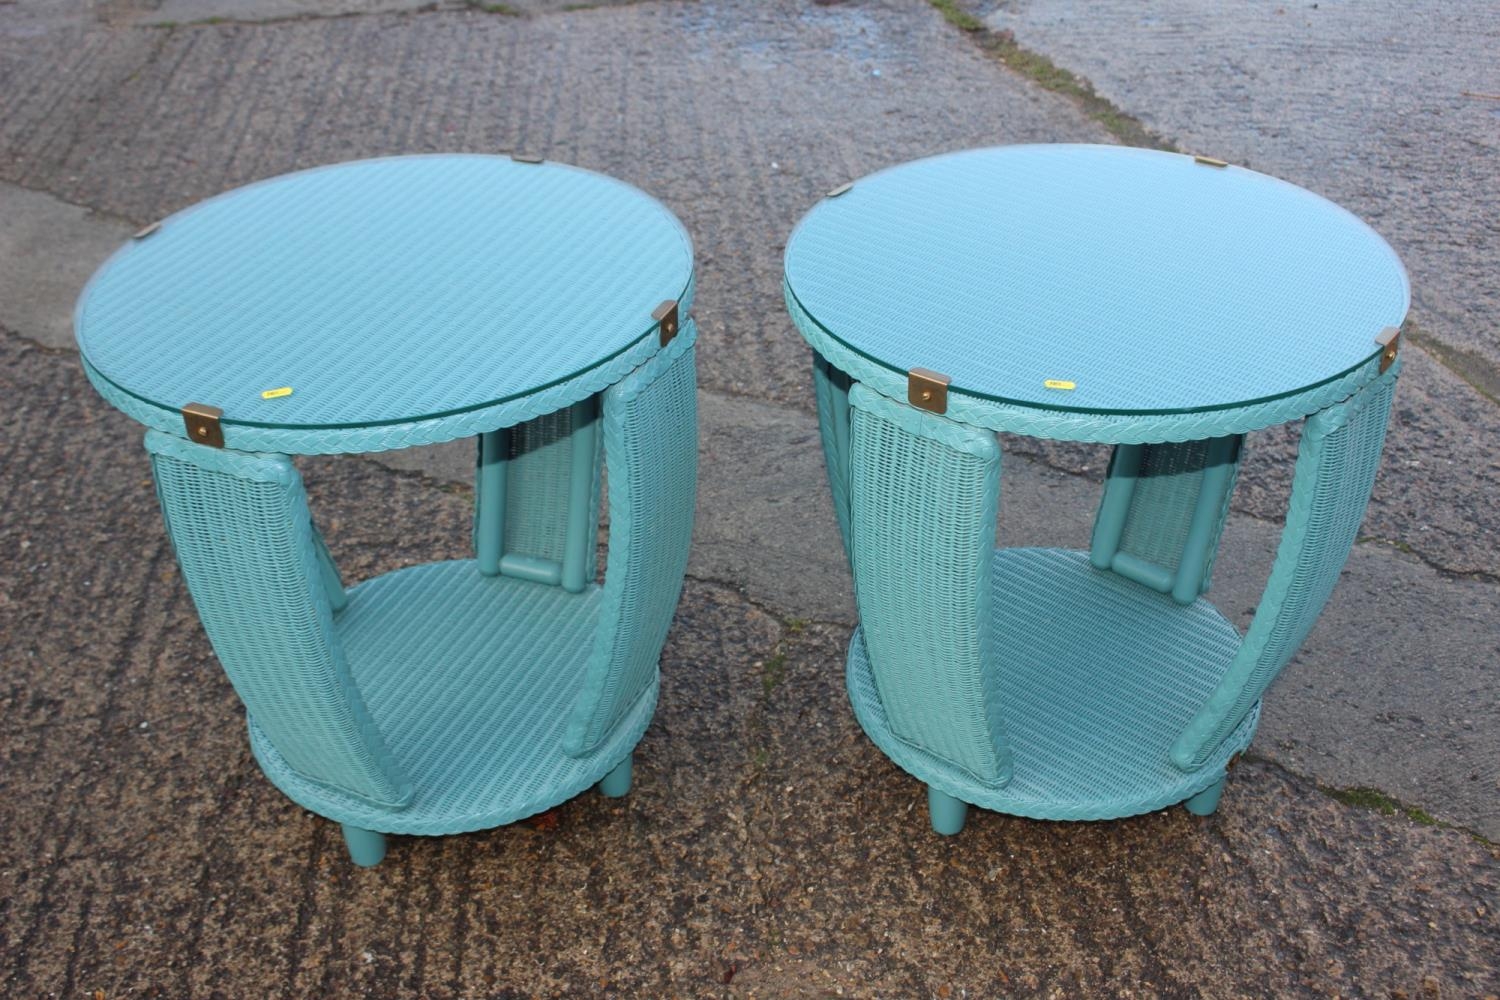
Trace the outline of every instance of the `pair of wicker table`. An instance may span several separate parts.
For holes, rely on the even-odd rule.
[[[79,302],[75,326],[87,374],[104,398],[142,423],[169,534],[202,622],[247,712],[252,751],[270,780],[298,804],[341,823],[355,862],[377,864],[389,833],[442,834],[492,827],[538,812],[597,784],[606,795],[629,790],[631,755],[655,710],[659,658],[685,573],[697,478],[692,250],[680,223],[646,195],[601,175],[524,158],[433,156],[366,161],[288,175],[231,192],[149,227],[99,271]],[[1135,150],[1056,146],[975,151],[899,167],[831,193],[788,243],[785,294],[797,327],[812,346],[824,454],[862,621],[848,650],[848,686],[860,724],[894,761],[927,784],[936,829],[957,832],[968,804],[1039,818],[1106,818],[1186,801],[1194,812],[1213,811],[1228,759],[1252,738],[1260,695],[1314,623],[1352,543],[1378,464],[1408,290],[1398,262],[1374,233],[1326,201],[1260,175],[1209,161]],[[380,451],[468,437],[476,437],[475,558],[402,569],[346,589],[312,517],[292,456]],[[1286,533],[1260,610],[1245,639],[1203,599],[1246,431],[1306,416]],[[1116,445],[1090,551],[993,550],[1001,459],[996,430]],[[602,464],[609,469],[609,543],[602,585],[595,564]]]

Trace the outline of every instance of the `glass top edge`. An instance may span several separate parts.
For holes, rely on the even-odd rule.
[[[188,216],[210,205],[250,190],[285,182],[307,175],[370,164],[427,160],[483,160],[512,163],[527,170],[550,167],[569,171],[602,180],[645,199],[656,207],[682,240],[691,274],[696,256],[691,234],[675,213],[653,194],[612,175],[559,160],[543,160],[538,163],[520,163],[513,160],[510,153],[445,152],[440,153],[398,154],[346,160],[298,169],[253,180],[204,197],[155,220],[151,225],[163,227],[174,220]],[[92,273],[80,291],[72,311],[74,341],[82,348],[86,306],[96,285],[102,282],[119,258],[130,252],[139,242],[131,236],[111,253]]]
[[[387,426],[399,426],[452,417],[514,402],[581,377],[607,364],[639,345],[657,331],[659,325],[654,319],[645,330],[614,351],[571,373],[519,392],[468,405],[440,411],[378,421],[353,421],[342,423],[274,423],[222,417],[220,422],[226,426],[295,432],[314,431],[338,431]],[[79,356],[88,369],[124,395],[169,414],[180,415],[181,407],[193,402],[217,405],[207,400],[187,400],[175,407],[161,403],[123,385],[90,360],[83,344],[79,341]],[[679,303],[686,302],[690,310],[695,275],[690,273],[687,283],[677,297]],[[690,322],[690,317],[680,322]]]
[[[1149,417],[1229,411],[1258,405],[1299,395],[1346,377],[1375,360],[1384,348],[1377,344],[1369,354],[1346,368],[1317,381],[1283,392],[1233,402],[1191,407],[1144,409],[1125,409],[1067,406],[989,394],[950,383],[948,391],[986,402],[1035,410],[1105,416],[1134,417]],[[814,316],[801,301],[788,278],[784,278],[784,287],[803,315],[826,336],[845,349],[871,363],[899,377],[907,377],[908,371],[867,353],[836,334]]]

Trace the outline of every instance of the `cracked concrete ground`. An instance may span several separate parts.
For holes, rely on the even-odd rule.
[[[1409,349],[1387,461],[1364,535],[1322,623],[1269,699],[1253,759],[1236,769],[1218,817],[1200,822],[1177,810],[1101,825],[1038,824],[981,812],[951,841],[927,832],[920,789],[860,734],[841,691],[842,652],[854,614],[822,477],[803,349],[779,304],[779,257],[789,226],[828,187],[894,161],[984,142],[1109,140],[1075,105],[1002,68],[928,7],[911,3],[649,3],[574,11],[540,0],[503,15],[460,5],[348,0],[309,15],[300,0],[120,0],[90,6],[22,0],[0,7],[0,405],[3,409],[0,744],[0,979],[7,995],[759,996],[1198,995],[1480,996],[1500,993],[1499,860],[1500,782],[1495,496],[1497,407],[1419,349]],[[197,624],[159,525],[135,426],[96,400],[70,348],[69,307],[87,273],[133,228],[238,183],[317,163],[390,152],[526,150],[616,174],[662,198],[693,231],[698,253],[703,482],[689,582],[663,662],[662,707],[639,752],[636,789],[621,803],[584,795],[537,822],[443,840],[402,840],[373,872],[348,866],[335,827],[292,806],[259,776],[244,741],[241,712]],[[314,505],[347,578],[465,552],[470,448],[463,442],[409,453],[305,462]],[[1001,540],[1081,545],[1097,495],[1099,449],[1050,449],[1009,438]],[[1216,600],[1243,626],[1274,551],[1291,437],[1256,435],[1216,575]],[[1376,787],[1457,830],[1345,804],[1323,788]],[[1461,276],[1437,259],[1432,284],[1484,316]],[[1418,319],[1434,338],[1458,341],[1419,294]],[[1430,187],[1461,167],[1440,156],[1415,167]]]

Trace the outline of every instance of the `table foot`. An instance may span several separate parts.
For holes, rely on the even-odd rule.
[[[356,827],[346,824],[341,824],[342,833],[353,864],[363,867],[372,867],[380,863],[386,855],[386,838],[384,834]]]
[[[632,770],[633,754],[628,756],[602,779],[596,784],[601,795],[610,798],[620,798],[628,794],[632,781]]]
[[[1212,815],[1217,809],[1225,784],[1226,778],[1222,775],[1215,783],[1184,801],[1184,808],[1193,815],[1202,816]]]
[[[928,800],[931,824],[934,831],[941,835],[948,836],[957,835],[963,828],[966,821],[968,804],[933,787],[928,785]]]

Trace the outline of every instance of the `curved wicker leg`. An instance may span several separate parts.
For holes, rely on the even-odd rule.
[[[635,760],[635,754],[632,754],[615,765],[615,769],[599,779],[599,794],[608,799],[622,799],[630,793],[631,766]]]
[[[934,831],[941,835],[948,836],[955,835],[961,831],[966,823],[968,804],[929,785],[927,789],[931,825]]]
[[[991,655],[992,568],[1001,458],[994,433],[892,401],[856,383],[851,390],[851,545],[856,602],[875,685],[892,733],[926,761],[969,776],[993,788],[1003,787],[1012,777],[1012,759],[1000,712],[999,681]]]
[[[342,833],[353,864],[363,867],[372,867],[380,863],[386,855],[386,836],[381,833],[363,829],[346,824],[341,824]]]
[[[1184,808],[1193,815],[1202,816],[1212,815],[1218,807],[1226,781],[1226,777],[1222,776],[1214,784],[1184,801]]]
[[[814,352],[814,382],[821,439],[833,503],[846,558],[850,550],[850,506],[849,475],[851,419],[848,395],[851,384],[848,375],[831,366],[822,356]]]

